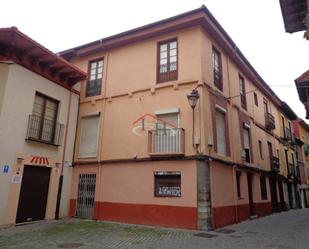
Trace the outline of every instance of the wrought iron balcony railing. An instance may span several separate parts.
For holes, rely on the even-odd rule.
[[[87,84],[86,92],[86,96],[89,97],[99,95],[101,94],[101,83],[102,79],[98,79],[94,80],[89,80]]]
[[[280,167],[279,158],[274,156],[272,156],[270,157],[271,169],[273,171],[278,172],[280,171]]]
[[[175,128],[171,129],[165,128],[167,129],[158,129],[150,131],[149,130],[148,137],[148,150],[149,154],[153,156],[160,155],[183,155],[184,153],[184,142],[185,136],[184,129],[180,128]]]
[[[275,120],[274,116],[270,113],[266,112],[268,113],[265,113],[265,128],[268,130],[274,130],[275,128]]]
[[[309,145],[308,144],[304,144],[304,151],[305,155],[308,155],[309,153]]]
[[[284,134],[281,138],[283,141],[282,141],[285,145],[289,145],[294,146],[295,144],[295,137],[296,137],[294,133],[292,132],[290,128],[285,127]]]
[[[292,178],[296,177],[296,172],[295,165],[291,163],[289,163],[288,166],[288,174],[290,178]]]
[[[34,115],[29,115],[28,126],[27,130],[26,139],[54,145],[59,146],[63,145],[62,144],[64,128],[64,125],[53,121],[54,120],[43,119],[42,117]]]

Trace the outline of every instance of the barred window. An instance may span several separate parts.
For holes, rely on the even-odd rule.
[[[178,172],[168,171],[159,171],[154,173],[155,181],[155,196],[158,197],[181,197],[181,173],[177,171]]]

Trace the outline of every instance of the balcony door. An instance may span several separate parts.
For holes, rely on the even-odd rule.
[[[167,114],[163,114],[157,115],[158,120],[157,121],[156,125],[155,152],[158,153],[177,153],[181,152],[181,131],[179,128],[179,114],[177,113],[171,113]]]
[[[31,120],[31,137],[42,141],[52,143],[54,139],[58,107],[58,103],[57,101],[36,92],[35,98]]]

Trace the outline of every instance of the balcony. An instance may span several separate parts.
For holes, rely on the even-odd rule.
[[[289,178],[293,178],[293,180],[296,176],[296,172],[294,164],[290,163],[288,165],[288,176]]]
[[[295,135],[291,130],[290,128],[285,127],[285,129],[284,136],[280,138],[282,139],[284,144],[288,145],[289,144],[293,146],[294,144],[295,146]]]
[[[275,129],[275,120],[274,116],[270,113],[266,112],[268,113],[265,113],[265,128],[270,131]]]
[[[309,154],[309,145],[308,144],[304,144],[304,152],[306,156]]]
[[[64,129],[64,125],[53,121],[53,120],[44,119],[41,117],[34,115],[29,115],[28,125],[26,137],[26,140],[30,140],[57,146],[61,146],[62,145],[62,141]]]
[[[184,155],[184,142],[185,136],[184,129],[180,128],[174,128],[172,129],[159,129],[151,131],[149,131],[148,136],[148,152],[150,156],[177,156]]]
[[[271,170],[277,172],[281,171],[280,170],[280,167],[279,158],[274,156],[271,156],[270,158]]]
[[[243,150],[243,154],[242,157],[243,161],[248,162],[246,163],[250,163],[251,159],[250,161],[250,149],[246,148]]]

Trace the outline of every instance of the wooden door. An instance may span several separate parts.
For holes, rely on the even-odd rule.
[[[50,168],[46,167],[26,166],[25,165],[24,169],[19,200],[16,219],[16,223],[28,222],[45,219],[46,208],[47,204],[49,186],[50,176]]]

